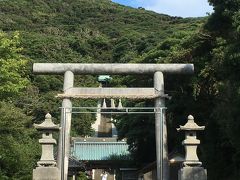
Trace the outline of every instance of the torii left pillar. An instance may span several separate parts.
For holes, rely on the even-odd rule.
[[[165,109],[166,111],[165,104],[165,98],[161,97],[155,98],[155,106],[156,110],[155,115],[155,127],[156,147],[156,153],[157,161],[156,159],[157,169],[157,174],[158,180],[169,180],[169,165],[168,156],[167,135],[167,129],[166,114]],[[158,71],[154,73],[154,88],[163,95],[164,95],[164,77],[162,72]]]
[[[58,159],[57,157],[58,163],[58,167],[61,171],[60,170],[61,174],[60,173],[61,179],[62,179],[66,180],[68,175],[68,167],[70,151],[70,136],[71,124],[71,120],[72,112],[71,114],[72,107],[72,103],[70,99],[71,98],[64,98],[62,102],[61,117],[61,126],[59,139],[58,154]],[[63,89],[64,93],[67,93],[68,90],[73,87],[74,83],[74,76],[73,72],[69,71],[66,71],[64,74],[64,82]]]

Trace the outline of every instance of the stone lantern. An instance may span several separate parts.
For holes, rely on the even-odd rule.
[[[42,132],[42,138],[38,140],[42,147],[42,153],[40,161],[37,162],[37,168],[33,170],[33,180],[43,180],[48,179],[55,180],[59,180],[59,172],[57,167],[56,166],[56,162],[54,158],[54,145],[56,144],[56,140],[55,139],[54,140],[52,135],[54,131],[59,131],[59,125],[55,125],[52,121],[51,116],[49,113],[45,116],[45,120],[43,123],[39,124],[34,124],[34,126],[38,131]]]
[[[201,131],[205,129],[205,126],[198,126],[194,121],[194,117],[191,115],[188,116],[188,122],[183,126],[179,126],[181,127],[176,130],[181,131],[185,131],[185,139],[182,143],[185,147],[185,160],[183,163],[183,168],[179,170],[179,180],[206,180],[207,178],[207,174],[206,170],[202,167],[201,168],[202,162],[199,161],[197,154],[197,146],[200,144],[200,140],[198,140],[196,135],[196,131]]]

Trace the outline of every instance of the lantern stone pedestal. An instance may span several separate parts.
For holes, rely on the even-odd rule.
[[[56,167],[37,167],[37,168],[33,170],[33,180],[60,180],[59,173],[60,173],[58,168]]]
[[[183,167],[183,168],[179,170],[178,175],[178,180],[207,180],[207,171],[202,167]]]
[[[181,131],[185,131],[185,139],[182,143],[185,147],[185,160],[183,163],[183,167],[179,170],[178,175],[178,180],[207,180],[207,172],[202,166],[201,168],[202,162],[199,161],[197,154],[197,147],[200,143],[200,139],[199,141],[196,136],[196,131],[203,130],[205,129],[205,126],[198,126],[194,121],[194,117],[191,115],[188,116],[188,122],[183,126],[179,126],[181,127],[176,130]]]
[[[59,170],[56,166],[56,162],[54,158],[53,150],[54,146],[56,143],[56,141],[52,136],[53,131],[58,131],[59,129],[59,125],[56,125],[52,122],[50,113],[45,116],[45,120],[43,123],[39,124],[34,124],[34,125],[37,130],[42,132],[42,137],[39,141],[39,142],[42,146],[42,153],[40,161],[37,162],[37,167],[33,171],[33,180],[60,180],[60,174]]]

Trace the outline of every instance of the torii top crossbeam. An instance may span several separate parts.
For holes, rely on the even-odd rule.
[[[161,71],[162,73],[177,74],[193,74],[194,72],[194,68],[193,64],[121,64],[117,63],[111,64],[104,64],[98,63],[100,64],[93,63],[95,64],[77,63],[34,63],[33,66],[33,72],[37,74],[63,74],[67,71],[71,71],[75,74],[98,74],[96,75],[105,74],[153,74],[158,71]]]

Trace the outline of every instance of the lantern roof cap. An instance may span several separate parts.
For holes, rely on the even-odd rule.
[[[187,123],[183,126],[180,125],[180,128],[177,128],[178,131],[184,130],[187,131],[191,131],[204,130],[205,128],[205,126],[199,126],[194,122],[194,118],[191,114],[190,116],[189,114]]]
[[[54,124],[52,120],[52,117],[48,112],[45,116],[45,120],[40,124],[34,124],[34,126],[36,129],[41,131],[42,130],[50,130],[55,131],[59,130],[59,125]]]

